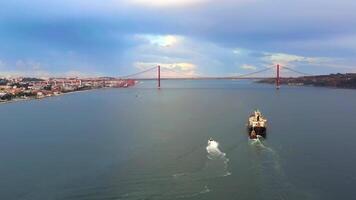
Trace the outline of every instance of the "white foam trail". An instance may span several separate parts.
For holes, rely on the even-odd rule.
[[[262,145],[263,147],[263,144],[260,140],[259,138],[254,138],[256,139],[251,139],[249,140],[251,145]]]
[[[208,146],[206,148],[208,154],[208,158],[211,159],[223,158],[227,155],[226,154],[222,152],[219,148],[219,143],[213,140],[208,142]]]
[[[200,191],[201,194],[207,193],[211,191],[208,187],[209,186],[204,186],[204,190]]]
[[[255,139],[248,139],[250,140],[250,144],[256,146],[272,153],[274,153],[273,149],[270,148],[266,146],[265,145],[263,141],[263,137],[258,137]]]
[[[229,160],[230,159],[226,158],[226,153],[222,152],[219,148],[219,144],[217,141],[211,140],[210,140],[206,148],[208,154],[207,157],[212,161],[205,164],[207,164],[206,167],[207,167],[214,171],[222,176],[228,176],[232,174],[228,171],[228,164]],[[211,173],[214,174],[216,173]],[[224,174],[219,174],[222,173]]]

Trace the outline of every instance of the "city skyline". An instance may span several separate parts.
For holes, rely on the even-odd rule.
[[[118,76],[132,73],[158,65],[176,70],[186,76],[201,75],[221,76],[243,74],[279,63],[286,66],[309,73],[318,74],[356,72],[356,44],[355,11],[356,3],[348,0],[338,1],[283,1],[241,0],[237,1],[227,0],[219,2],[208,0],[160,0],[152,1],[144,0],[72,1],[62,1],[56,0],[49,2],[43,0],[29,1],[20,0],[15,2],[5,1],[0,2],[0,72],[2,76],[76,76],[80,77],[91,76]]]

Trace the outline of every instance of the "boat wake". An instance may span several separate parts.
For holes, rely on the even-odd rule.
[[[206,148],[208,154],[208,158],[212,160],[214,159],[218,159],[225,158],[226,154],[222,152],[219,148],[219,143],[213,140],[211,140],[208,142],[208,146]]]
[[[281,167],[280,158],[278,152],[273,149],[274,148],[269,147],[267,142],[262,138],[249,139],[249,143],[251,146],[253,151],[255,152],[254,157],[253,167],[258,170],[261,178],[261,184],[264,186],[260,193],[262,198],[265,193],[270,193],[270,191],[275,191],[271,195],[276,197],[276,199],[288,199],[292,196],[301,195],[295,186],[291,183],[289,181],[286,176],[282,166]]]
[[[281,169],[279,161],[279,156],[272,148],[268,147],[269,146],[265,144],[264,139],[263,137],[258,137],[255,139],[249,139],[249,141],[250,145],[256,147],[256,150],[263,154],[264,151],[264,157],[267,161],[267,163],[273,163],[273,168],[278,171],[279,170]]]
[[[219,149],[219,143],[211,139],[208,141],[208,145],[205,147],[207,154],[207,158],[201,168],[196,171],[190,172],[181,172],[173,174],[172,177],[174,181],[174,185],[175,189],[166,196],[177,198],[177,199],[181,199],[188,198],[188,199],[197,198],[197,196],[204,195],[212,191],[211,190],[208,186],[209,186],[209,181],[218,177],[228,176],[231,174],[228,170],[228,164],[229,160],[224,152]],[[199,145],[198,149],[202,150],[203,146]],[[192,151],[197,151],[194,147]],[[183,157],[187,156],[185,153]]]
[[[255,146],[258,148],[268,151],[274,154],[275,153],[274,150],[269,147],[265,145],[264,140],[265,139],[261,136],[256,137],[258,138],[253,139],[249,139],[249,141],[250,145]]]
[[[219,148],[219,144],[217,141],[213,140],[209,140],[208,144],[206,148],[207,154],[208,152],[207,158],[209,159],[206,163],[205,170],[211,171],[208,173],[214,174],[218,176],[227,176],[232,174],[228,171],[228,164],[229,160],[226,156],[226,153],[222,152]]]
[[[195,178],[199,179],[204,178],[202,179],[208,178],[219,177],[228,176],[232,174],[228,171],[228,164],[229,160],[226,156],[226,153],[222,152],[219,147],[219,143],[217,141],[210,139],[207,146],[206,145],[207,158],[208,158],[205,162],[203,166],[200,171],[194,172],[185,172],[187,173],[182,172],[171,175],[176,179],[181,178]],[[195,151],[197,149],[195,149],[191,151]],[[186,155],[182,156],[185,157]]]

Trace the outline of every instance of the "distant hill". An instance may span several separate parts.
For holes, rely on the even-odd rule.
[[[293,77],[287,78],[281,78],[280,81],[281,84],[296,85],[306,85],[324,87],[346,88],[352,89],[356,89],[356,73],[348,73],[344,74],[338,73],[336,74],[323,75],[313,76]],[[256,82],[263,83],[268,83],[273,84],[275,83],[275,79],[269,78],[267,79],[263,79]]]
[[[23,80],[21,81],[26,82],[31,82],[44,81],[43,79],[36,78],[26,77],[21,79]]]

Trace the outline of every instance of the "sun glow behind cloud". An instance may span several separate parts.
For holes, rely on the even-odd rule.
[[[170,47],[176,44],[179,40],[177,36],[169,35],[139,35],[139,37],[141,37],[149,41],[151,44],[156,45],[163,47]]]
[[[54,0],[50,1],[40,0],[31,1],[26,0],[0,1],[0,7],[4,8],[1,13],[0,42],[0,74],[20,74],[29,75],[29,71],[38,74],[65,74],[69,72],[88,72],[113,76],[120,74],[128,74],[136,72],[135,63],[168,63],[173,65],[180,63],[193,63],[196,67],[194,72],[209,76],[225,76],[231,73],[243,73],[275,65],[276,63],[306,72],[318,74],[355,71],[356,61],[355,55],[356,49],[356,26],[354,9],[356,1],[340,0],[309,1],[305,0],[298,1],[232,0],[215,1],[211,0],[108,0],[104,1],[94,0]]]
[[[161,66],[161,77],[164,78],[188,78],[186,77],[192,78],[196,76],[196,65],[192,63],[187,63],[183,62],[179,63],[166,63],[146,62],[136,62],[133,66],[140,70],[144,70],[152,67],[153,66]],[[143,78],[149,78],[156,77],[156,73],[154,70],[143,75]]]

